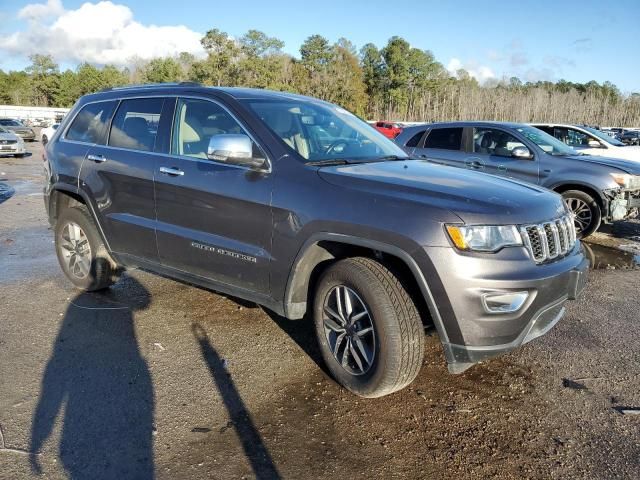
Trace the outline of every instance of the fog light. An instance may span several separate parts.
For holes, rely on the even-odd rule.
[[[486,312],[491,314],[506,313],[512,313],[518,311],[525,303],[529,295],[528,291],[522,291],[520,292],[492,292],[483,294],[481,298],[483,306]]]

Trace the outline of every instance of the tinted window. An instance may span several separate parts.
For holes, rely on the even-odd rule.
[[[461,128],[436,128],[431,130],[425,142],[425,148],[434,148],[452,150],[459,150],[461,146],[462,133],[463,129]]]
[[[246,134],[245,130],[239,124],[225,109],[216,103],[204,100],[188,99],[179,99],[177,104],[174,125],[174,130],[171,152],[177,155],[201,158],[206,159],[209,142],[212,136],[224,134]],[[262,154],[258,155],[256,151],[253,156],[265,156]]]
[[[89,143],[104,144],[104,135],[106,131],[107,125],[115,107],[115,101],[107,101],[89,104],[83,107],[73,121],[65,136],[66,139],[71,140]]]
[[[554,136],[568,145],[574,147],[587,147],[590,140],[592,140],[591,136],[584,133],[576,130],[563,127],[556,127],[554,130]]]
[[[406,144],[407,147],[416,147],[420,141],[425,131],[424,129],[413,136]]]
[[[9,119],[1,119],[0,122],[1,125],[8,126],[23,126],[21,123],[15,120]]]
[[[146,99],[135,99],[122,101],[113,120],[109,140],[109,146],[124,148],[143,151],[151,151],[153,150],[164,99],[160,98],[148,98]]]
[[[508,157],[511,157],[511,151],[516,147],[526,147],[522,142],[512,135],[502,130],[489,128],[474,128],[473,145],[473,151],[477,153]]]

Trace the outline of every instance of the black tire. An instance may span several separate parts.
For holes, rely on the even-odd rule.
[[[576,222],[575,220],[577,238],[585,238],[597,231],[600,226],[602,219],[601,209],[597,201],[591,195],[579,190],[568,190],[561,194],[565,202],[576,216]],[[588,212],[584,210],[585,209],[579,206],[583,205],[588,208]]]
[[[47,144],[48,140],[47,136],[46,135],[42,135],[41,142],[43,146]]]
[[[380,397],[399,390],[410,384],[416,377],[422,364],[424,352],[424,331],[421,319],[414,303],[397,277],[381,264],[371,259],[363,257],[355,257],[336,262],[323,273],[316,286],[313,312],[316,334],[325,363],[335,379],[346,388],[357,395],[369,398]],[[355,374],[342,365],[334,355],[330,341],[330,334],[339,335],[325,328],[327,318],[332,318],[325,311],[325,302],[337,288],[338,293],[342,287],[348,287],[364,305],[370,315],[366,316],[373,328],[374,336],[372,340],[373,350],[372,360],[366,372]],[[352,317],[359,316],[352,313]],[[351,338],[355,336],[352,331]]]
[[[55,225],[55,242],[56,252],[60,266],[67,277],[77,288],[86,291],[94,291],[104,289],[116,282],[121,272],[109,254],[103,242],[95,224],[86,207],[74,207],[65,209],[60,214]],[[90,251],[85,255],[87,262],[74,261],[70,266],[69,260],[65,258],[65,253],[69,254],[68,246],[73,242],[69,238],[67,227],[72,228],[73,225],[80,227],[83,241],[77,241],[85,245],[81,248],[86,248],[87,241]],[[82,268],[78,268],[81,263],[86,266]]]
[[[24,158],[25,156],[25,154],[23,153],[19,154],[16,154],[15,157],[20,158]]]

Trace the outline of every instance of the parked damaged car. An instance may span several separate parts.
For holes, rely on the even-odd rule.
[[[520,180],[545,187],[561,194],[574,216],[576,229],[579,237],[586,237],[596,231],[602,223],[609,223],[637,216],[640,205],[640,163],[631,161],[581,154],[554,137],[530,125],[498,122],[448,122],[408,127],[394,140],[411,155],[427,159],[433,162]]]

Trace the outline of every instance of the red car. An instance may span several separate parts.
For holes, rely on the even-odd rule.
[[[397,136],[402,132],[402,124],[382,121],[374,123],[374,128],[375,128],[387,137],[393,140]]]

